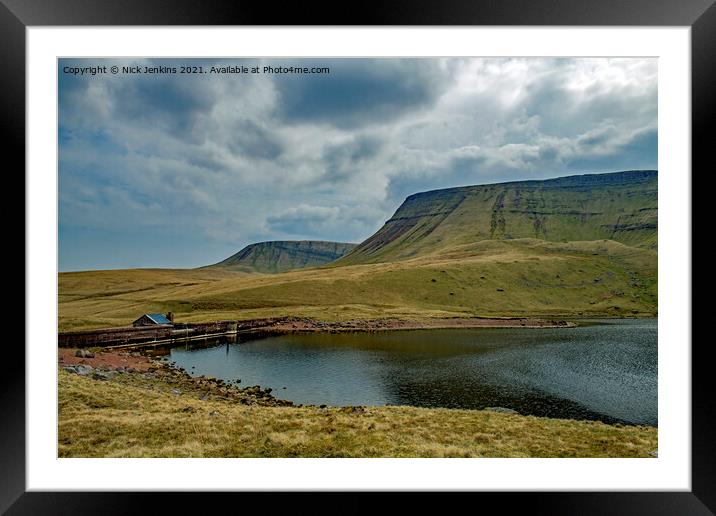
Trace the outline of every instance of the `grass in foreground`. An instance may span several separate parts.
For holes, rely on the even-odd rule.
[[[200,391],[183,391],[181,395],[173,395],[166,384],[132,384],[131,376],[123,374],[123,383],[93,380],[59,370],[59,434],[58,451],[60,457],[648,457],[657,447],[657,428],[610,425],[593,422],[541,418],[484,411],[403,407],[334,408],[249,406],[214,398],[202,400]]]

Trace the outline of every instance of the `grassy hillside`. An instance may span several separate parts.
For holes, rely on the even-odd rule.
[[[486,411],[400,407],[372,407],[365,409],[338,408],[249,406],[214,397],[208,399],[205,392],[182,385],[180,396],[171,392],[176,384],[145,380],[140,375],[122,374],[121,382],[93,380],[59,370],[59,401],[58,452],[59,457],[647,457],[658,447],[657,428],[608,425],[596,422],[539,418]]]
[[[266,255],[258,249],[236,259],[236,266],[218,266],[195,270],[136,270],[63,273],[59,275],[59,330],[127,325],[143,312],[174,312],[177,321],[193,322],[289,315],[335,320],[393,317],[408,319],[446,317],[552,315],[654,315],[658,312],[657,287],[657,172],[639,171],[439,190],[410,196],[383,228],[344,257],[327,265],[274,274],[244,273],[271,264],[283,267],[283,249],[265,247]]]
[[[630,247],[613,241],[554,243],[531,239],[484,241],[456,247],[406,261],[291,271],[280,274],[244,274],[212,269],[196,270],[133,270],[63,273],[59,275],[59,325],[62,330],[130,324],[140,313],[173,311],[178,321],[207,321],[220,319],[294,315],[334,320],[385,317],[419,318],[428,317],[558,314],[615,315],[654,314],[657,309],[657,255],[653,250]]]
[[[402,260],[427,254],[437,250],[486,240],[524,238],[533,238],[556,242],[599,240],[607,239],[642,248],[657,249],[657,171],[631,171],[606,174],[573,176],[542,181],[526,181],[435,190],[409,196],[382,228],[336,264],[372,263]]]
[[[333,261],[341,257],[354,248],[357,244],[323,241],[269,241],[249,245],[230,257],[210,267],[223,268],[245,272],[253,272],[276,273],[297,269],[319,266]]]

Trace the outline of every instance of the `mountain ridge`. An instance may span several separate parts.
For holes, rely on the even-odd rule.
[[[637,170],[597,174],[572,175],[558,178],[465,186],[419,192],[408,196],[389,220],[375,233],[333,264],[338,265],[381,262],[407,259],[446,247],[485,240],[524,238],[534,238],[557,242],[592,240],[612,240],[632,246],[655,249],[657,242],[658,197],[657,192],[658,171],[654,170]]]
[[[333,261],[342,256],[358,244],[315,240],[283,240],[281,241],[268,241],[249,244],[238,252],[222,261],[204,268],[222,268],[245,272],[277,273],[297,269],[319,266]]]
[[[127,325],[139,314],[174,312],[182,321],[193,322],[292,316],[327,321],[347,321],[395,318],[405,320],[426,320],[473,317],[658,316],[658,226],[657,171],[560,177],[554,180],[473,186],[423,192],[408,197],[386,224],[359,245],[308,241],[278,241],[253,244],[214,266],[188,270],[91,271],[59,274],[59,325],[65,329]],[[321,251],[338,245],[353,250],[335,261]],[[305,252],[312,249],[323,262],[310,267]],[[276,271],[285,267],[292,270],[278,274],[247,274],[234,272]]]

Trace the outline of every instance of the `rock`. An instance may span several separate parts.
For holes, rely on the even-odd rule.
[[[106,372],[95,370],[96,371],[92,374],[92,378],[96,380],[106,381],[113,377],[116,373],[114,371],[110,371]]]
[[[83,376],[87,376],[91,374],[93,370],[92,366],[82,364],[75,367],[76,369],[76,373],[79,375]]]
[[[171,393],[175,395],[181,395],[181,391],[178,389],[171,389]]]
[[[73,374],[77,374],[77,370],[76,366],[68,365],[64,366],[63,365],[62,369],[68,372]]]
[[[487,407],[483,410],[490,411],[499,413],[512,414],[518,414],[518,412],[512,409],[504,407],[498,407],[500,406],[496,407]]]
[[[653,457],[658,457],[658,450],[654,450],[650,452],[649,451],[649,455]]]
[[[95,354],[87,350],[83,349],[78,349],[75,353],[75,357],[84,358],[94,358]]]

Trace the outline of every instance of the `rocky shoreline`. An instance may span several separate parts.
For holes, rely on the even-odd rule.
[[[445,318],[425,320],[408,320],[396,318],[374,319],[361,319],[331,322],[325,321],[318,321],[308,318],[286,318],[264,327],[260,328],[261,332],[279,333],[302,332],[324,332],[328,333],[349,332],[369,332],[399,330],[468,328],[562,328],[578,326],[575,322],[570,321],[550,319],[510,317],[511,318]]]
[[[66,372],[99,381],[106,381],[139,387],[154,391],[171,393],[176,396],[187,396],[197,397],[201,400],[224,400],[246,405],[269,406],[275,407],[294,406],[293,402],[276,398],[272,393],[272,389],[258,386],[239,387],[240,380],[229,382],[217,378],[204,376],[193,377],[186,371],[139,352],[128,352],[103,350],[94,352],[81,349],[77,350],[61,347],[59,355],[59,367]]]

